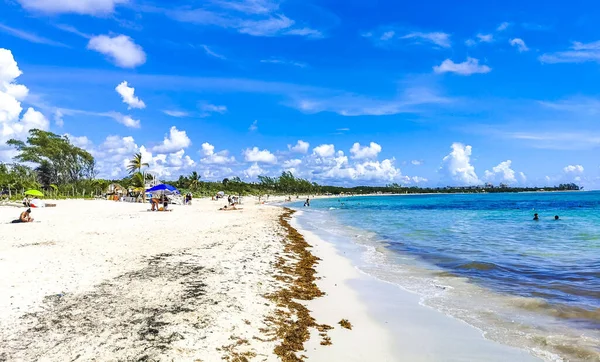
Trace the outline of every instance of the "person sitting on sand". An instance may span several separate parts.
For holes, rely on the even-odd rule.
[[[243,210],[240,208],[238,208],[234,205],[229,205],[231,206],[226,205],[223,207],[218,209],[221,211],[228,211],[239,210]]]
[[[539,219],[539,217],[537,213],[535,213],[534,216],[533,220],[538,221]]]
[[[32,222],[35,220],[30,216],[31,212],[31,210],[29,207],[27,210],[21,213],[19,219],[12,221],[12,223],[27,223]]]
[[[28,195],[27,197],[26,195],[22,202],[24,206],[29,208],[31,205]]]

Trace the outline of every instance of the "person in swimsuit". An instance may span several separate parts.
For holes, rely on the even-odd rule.
[[[535,213],[534,216],[533,220],[538,221],[539,219],[539,217],[537,213]]]
[[[35,220],[30,216],[31,212],[31,210],[30,208],[25,211],[21,213],[19,219],[12,221],[12,223],[27,223],[32,222]]]

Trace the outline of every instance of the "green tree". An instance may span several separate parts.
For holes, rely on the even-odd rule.
[[[41,177],[40,180],[46,188],[53,183],[63,183],[76,182],[83,179],[92,179],[95,175],[95,162],[93,156],[86,151],[72,144],[67,136],[63,136],[37,129],[33,129],[29,131],[29,136],[25,142],[14,139],[9,140],[7,144],[15,148],[19,152],[15,159],[20,162],[29,162],[37,165],[36,169]]]
[[[200,185],[201,176],[195,171],[194,171],[188,176],[189,184],[189,188],[192,190],[196,191]]]

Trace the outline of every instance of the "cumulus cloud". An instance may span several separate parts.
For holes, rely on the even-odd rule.
[[[257,176],[263,175],[265,174],[265,170],[264,170],[256,163],[255,163],[245,170],[244,171],[244,177],[247,179],[253,179],[257,178]]]
[[[581,165],[569,165],[563,168],[563,172],[569,174],[580,174],[584,172],[584,167]]]
[[[441,168],[438,170],[444,179],[455,184],[468,185],[475,185],[481,183],[475,172],[475,168],[471,163],[472,146],[468,145],[464,145],[461,143],[453,143],[451,147],[452,151],[448,155],[443,158]]]
[[[313,153],[319,156],[320,157],[330,157],[334,156],[335,152],[335,146],[332,144],[323,144],[314,148],[313,149]]]
[[[370,159],[377,158],[378,154],[381,152],[382,148],[380,145],[374,142],[370,142],[369,146],[362,146],[358,143],[354,143],[350,151],[351,155],[352,153],[352,158],[357,159]]]
[[[200,160],[201,163],[206,164],[215,164],[220,165],[234,163],[235,159],[232,155],[230,158],[227,150],[216,152],[214,151],[215,147],[209,143],[206,142],[202,144],[201,152],[205,157]]]
[[[529,50],[529,48],[528,48],[523,40],[519,38],[514,38],[509,40],[509,42],[511,46],[517,47],[518,51],[520,52],[524,52]]]
[[[277,159],[275,155],[274,155],[269,151],[265,149],[260,151],[258,147],[255,147],[244,150],[243,154],[247,162],[253,162],[262,163],[273,164],[277,163]]]
[[[304,154],[306,154],[307,153],[310,146],[311,145],[307,142],[300,140],[298,140],[296,144],[297,145],[291,146],[293,145],[288,145],[288,149],[293,152]]]
[[[45,130],[49,129],[49,122],[44,115],[33,108],[28,108],[25,113],[21,116],[23,109],[20,101],[24,100],[28,94],[28,88],[15,82],[22,73],[10,50],[6,49],[0,48],[0,161],[9,161],[14,155],[14,151],[5,144],[11,138],[24,140],[30,130],[35,128]]]
[[[130,37],[123,35],[118,35],[113,37],[104,35],[91,37],[88,44],[88,49],[96,51],[106,56],[116,65],[123,68],[134,68],[143,64],[146,62],[146,55],[141,46],[135,43]]]
[[[451,59],[447,59],[442,62],[441,65],[433,67],[435,73],[445,73],[450,72],[466,76],[479,73],[487,73],[491,71],[491,68],[485,65],[479,65],[479,60],[474,58],[468,57],[467,60],[461,63],[454,63]]]
[[[123,102],[127,104],[129,109],[134,108],[142,109],[146,107],[145,103],[137,97],[135,95],[135,88],[129,86],[127,81],[124,81],[118,85],[115,89],[122,97]]]
[[[133,154],[140,152],[142,155],[142,161],[149,164],[148,170],[159,177],[172,177],[192,171],[197,163],[181,149],[173,152],[162,152],[155,154],[144,145],[138,146],[132,136],[123,137],[112,135],[107,137],[103,143],[96,147],[88,144],[86,148],[96,158],[100,177],[118,178],[127,175],[127,166]]]
[[[141,124],[140,120],[136,120],[131,117],[132,116],[126,115],[120,115],[120,114],[114,118],[116,119],[116,120],[127,127],[132,128],[140,128]]]
[[[302,160],[300,159],[292,159],[284,161],[283,166],[283,168],[288,169],[296,168],[302,164]]]
[[[187,135],[186,131],[181,131],[176,128],[176,126],[171,126],[170,130],[168,135],[166,135],[161,145],[159,145],[153,148],[153,152],[167,153],[174,152],[186,148],[191,145],[191,141]]]
[[[52,14],[71,13],[89,15],[106,15],[112,13],[117,5],[128,3],[130,0],[59,0],[16,0],[27,10]]]
[[[485,175],[486,180],[491,181],[498,181],[508,183],[516,183],[517,181],[516,177],[515,172],[511,167],[512,161],[508,160],[503,162],[492,168],[492,171],[486,170]]]

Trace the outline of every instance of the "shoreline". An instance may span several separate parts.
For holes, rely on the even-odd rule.
[[[367,355],[371,360],[394,361],[400,360],[423,361],[457,360],[514,361],[542,361],[527,350],[506,345],[485,338],[483,332],[474,326],[422,304],[419,296],[392,283],[380,280],[361,271],[354,265],[346,253],[350,251],[336,243],[322,239],[311,231],[302,228],[296,217],[292,224],[313,246],[314,254],[324,260],[317,267],[318,275],[325,276],[316,283],[327,293],[324,297],[309,303],[317,317],[322,318],[327,323],[345,316],[354,324],[352,319],[356,319],[358,327],[347,333],[340,333],[337,329],[330,332],[333,343],[332,348],[311,350],[316,344],[308,344],[309,356],[317,361],[338,360],[363,361]],[[376,358],[369,354],[375,350],[380,351]],[[376,349],[367,347],[377,345]]]

